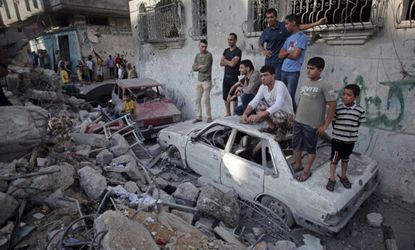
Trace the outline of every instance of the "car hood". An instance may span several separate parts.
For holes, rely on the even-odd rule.
[[[207,126],[205,122],[192,123],[192,120],[188,120],[190,121],[179,122],[164,129],[162,130],[166,132],[171,132],[176,133],[182,135],[188,135],[192,133],[193,132],[197,133],[195,132],[199,131],[206,126]]]
[[[136,108],[134,116],[136,121],[146,120],[151,119],[168,117],[179,116],[181,115],[181,113],[174,104],[169,100],[162,100],[162,101],[146,103],[140,103],[136,105]]]

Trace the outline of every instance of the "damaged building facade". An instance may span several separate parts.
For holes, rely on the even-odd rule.
[[[127,0],[119,1],[115,0],[111,1],[103,1],[97,2],[93,1],[45,0],[32,0],[22,1],[4,0],[0,6],[0,12],[4,25],[8,27],[19,27],[22,31],[30,40],[30,48],[32,51],[47,50],[52,66],[56,67],[59,60],[59,53],[70,63],[72,72],[76,72],[76,67],[78,60],[91,54],[93,49],[101,56],[105,59],[110,55],[120,54],[125,56],[128,61],[133,61],[134,57],[129,17],[128,4]]]
[[[392,2],[384,0],[336,2],[295,0],[289,1],[229,0],[231,1],[205,0],[133,0],[129,2],[131,24],[136,56],[134,60],[140,76],[151,77],[167,85],[170,94],[186,118],[193,118],[196,96],[193,87],[197,77],[191,68],[195,55],[198,51],[198,41],[205,37],[209,43],[208,49],[213,55],[214,62],[213,66],[211,99],[213,116],[218,117],[224,114],[222,91],[223,68],[218,65],[223,51],[227,46],[227,36],[231,31],[238,35],[237,45],[242,51],[242,59],[252,59],[257,70],[263,65],[264,59],[258,49],[258,39],[264,27],[265,10],[271,6],[278,10],[279,20],[289,13],[299,14],[305,23],[313,22],[324,16],[328,17],[328,23],[307,31],[309,43],[305,61],[314,56],[322,56],[327,64],[322,76],[334,85],[340,100],[342,87],[346,84],[356,83],[363,89],[358,102],[366,109],[368,122],[361,128],[361,134],[356,150],[369,155],[378,161],[382,180],[381,185],[381,192],[412,202],[415,202],[415,195],[412,191],[415,187],[414,151],[415,145],[415,63],[414,59],[415,47],[415,8],[413,0],[401,0]],[[303,69],[299,83],[305,80],[306,75]]]

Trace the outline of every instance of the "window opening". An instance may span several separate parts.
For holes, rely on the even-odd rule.
[[[260,32],[262,32],[266,26],[266,23],[265,14],[268,8],[275,8],[279,14],[280,10],[280,5],[278,0],[249,0],[248,3],[248,15],[247,28],[248,34],[255,35],[260,35]]]
[[[206,0],[192,0],[192,13],[193,27],[191,35],[193,39],[197,39],[206,38],[207,34],[207,11]]]
[[[26,11],[27,10],[29,13],[31,11],[30,7],[29,0],[25,0]]]
[[[10,10],[9,10],[7,1],[2,1],[3,5],[4,3],[4,7],[6,14],[7,18],[10,19],[11,19]]]
[[[39,9],[38,3],[37,0],[33,0],[33,4],[35,9]]]
[[[257,164],[262,165],[262,148],[261,139],[257,137],[249,135],[245,133],[238,131],[238,132],[232,145],[230,152],[231,153],[247,160],[257,163]]]
[[[142,31],[141,39],[147,42],[163,42],[174,41],[180,38],[184,38],[183,28],[184,22],[184,7],[180,0],[160,0],[158,3],[152,6],[144,7],[146,6],[141,5],[139,10],[140,16],[140,25],[145,25],[144,27],[145,31]]]
[[[229,127],[221,125],[215,125],[209,128],[200,135],[199,138],[201,142],[222,150],[224,150],[226,146],[227,142],[232,131],[233,130]]]

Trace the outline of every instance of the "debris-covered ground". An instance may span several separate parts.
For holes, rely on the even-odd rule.
[[[0,116],[4,122],[0,125],[0,183],[0,249],[207,249],[394,249],[386,247],[395,244],[401,249],[414,249],[415,206],[376,194],[368,200],[344,230],[335,236],[323,236],[301,228],[290,229],[273,213],[258,203],[241,199],[230,189],[179,167],[169,160],[154,141],[143,145],[132,126],[113,126],[102,118],[100,112],[81,99],[61,94],[59,80],[53,72],[47,70],[12,67],[7,80],[8,90],[7,95],[14,106],[0,107]],[[85,133],[87,127],[92,124],[103,126],[102,133],[94,134]]]

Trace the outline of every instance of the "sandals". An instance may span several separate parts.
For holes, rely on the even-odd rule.
[[[350,189],[352,185],[347,177],[342,178],[339,174],[338,176],[340,180],[340,181],[346,189]]]
[[[334,180],[333,182],[329,177],[328,182],[326,186],[326,189],[331,192],[335,191],[334,190],[334,188],[336,181]]]
[[[304,175],[299,175],[296,177],[297,181],[301,182],[305,182],[307,180],[312,176],[312,172],[310,172],[307,177],[302,176]]]
[[[279,128],[275,128],[265,127],[266,128],[262,128],[258,129],[258,131],[271,134],[276,134],[276,133],[278,129]]]
[[[295,174],[296,173],[300,172],[304,170],[304,167],[299,167],[301,168],[294,169]]]

